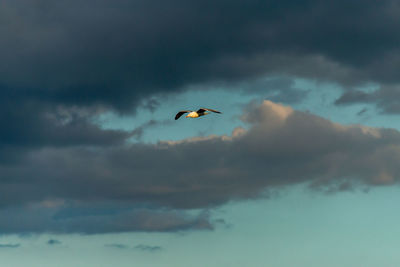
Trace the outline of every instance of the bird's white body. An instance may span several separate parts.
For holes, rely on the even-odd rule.
[[[200,114],[194,111],[190,112],[186,117],[192,118],[196,118],[201,116],[209,114],[210,113],[204,112],[205,113],[200,113]]]
[[[205,108],[200,108],[200,109],[196,111],[190,110],[183,110],[178,112],[175,117],[175,120],[179,119],[183,114],[188,113],[185,117],[188,118],[197,118],[211,113],[205,111],[210,111],[216,113],[220,113],[222,112],[213,109]]]
[[[193,111],[189,113],[188,114],[186,117],[195,118],[199,117],[199,114],[197,112]]]

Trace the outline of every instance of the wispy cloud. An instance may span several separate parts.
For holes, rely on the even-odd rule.
[[[144,132],[149,129],[152,128],[159,126],[167,125],[172,123],[172,121],[170,120],[156,121],[158,120],[150,120],[137,127],[131,131],[130,132],[130,136],[136,138],[134,139],[140,140],[142,137]]]
[[[117,243],[114,243],[110,244],[105,244],[105,247],[120,249],[126,249],[130,246],[123,244]]]
[[[47,244],[50,245],[58,245],[62,244],[62,242],[58,240],[54,239],[51,239],[47,241]]]
[[[138,245],[134,247],[134,248],[138,250],[150,252],[157,252],[162,250],[162,247],[160,246],[153,246],[141,244]]]
[[[0,248],[16,248],[20,247],[20,244],[18,243],[12,244],[14,243],[9,243],[7,244],[0,244]]]
[[[19,233],[23,232],[36,233],[52,232],[61,233],[70,233],[93,234],[119,232],[139,231],[158,232],[177,232],[191,230],[210,230],[214,227],[210,220],[209,215],[203,212],[190,213],[182,210],[172,209],[166,209],[158,206],[142,207],[132,204],[117,202],[115,203],[104,202],[88,204],[83,203],[71,204],[65,204],[55,207],[49,207],[38,204],[31,205],[28,207],[15,207],[4,210],[0,210],[0,225],[2,233]],[[48,241],[48,245],[56,245],[59,240],[52,239]]]
[[[157,252],[162,250],[162,247],[160,246],[153,246],[142,244],[137,245],[133,247],[130,246],[125,244],[117,243],[113,243],[109,244],[105,244],[104,246],[110,248],[120,249],[124,249],[133,248],[133,249],[147,252]]]

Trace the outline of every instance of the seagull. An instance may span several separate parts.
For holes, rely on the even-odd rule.
[[[188,113],[190,113],[185,117],[194,118],[195,118],[209,114],[211,113],[205,111],[210,111],[216,113],[220,113],[220,114],[222,113],[216,110],[205,108],[200,108],[200,109],[196,111],[188,110],[179,111],[176,115],[175,118],[175,120],[179,119],[183,114]]]

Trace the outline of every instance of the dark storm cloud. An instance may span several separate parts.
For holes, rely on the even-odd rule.
[[[272,0],[268,1],[209,1],[189,1],[175,0],[166,2],[158,0],[74,1],[26,0],[20,1],[4,0],[0,7],[0,59],[0,161],[13,161],[19,150],[34,146],[108,145],[123,142],[127,137],[126,133],[100,130],[90,123],[91,117],[98,112],[113,109],[123,112],[133,111],[140,106],[153,111],[160,105],[152,96],[183,90],[189,85],[219,82],[235,83],[267,75],[285,75],[332,81],[348,85],[355,85],[370,81],[385,84],[395,84],[399,82],[397,72],[400,66],[399,39],[399,3],[393,0],[373,1],[331,1],[305,0],[293,2]],[[287,100],[293,103],[302,99],[307,92],[288,87],[270,98],[278,101]],[[75,109],[85,114],[69,120],[63,117]],[[397,112],[400,108],[394,102],[386,111]],[[391,98],[382,95],[380,105],[384,106]]]
[[[6,90],[36,101],[49,101],[66,104],[85,105],[102,104],[121,109],[129,109],[143,98],[157,92],[176,90],[189,84],[217,80],[239,80],[265,74],[289,74],[336,81],[352,84],[371,80],[381,82],[398,82],[399,50],[399,2],[394,0],[374,1],[327,1],[309,0],[295,1],[203,1],[131,1],[127,0],[105,1],[14,1],[8,0],[2,2],[0,14],[3,22],[0,32],[2,39],[0,46],[0,83],[5,85]]]
[[[110,145],[123,143],[126,138],[130,136],[130,133],[116,130],[104,130],[93,124],[87,119],[91,118],[86,114],[85,110],[71,108],[67,108],[60,106],[56,107],[42,106],[28,103],[20,107],[14,102],[3,103],[2,108],[8,111],[0,114],[0,125],[3,126],[0,132],[0,148],[9,146],[25,148],[32,147],[54,146],[55,147],[59,146],[88,145]],[[35,111],[32,114],[30,107]]]
[[[261,105],[250,104],[242,119],[251,126],[248,130],[238,128],[233,131],[232,136],[218,136],[200,137],[178,141],[166,141],[155,144],[135,144],[128,146],[95,148],[48,148],[30,152],[21,163],[0,167],[1,184],[0,189],[0,228],[4,233],[27,232],[74,232],[90,234],[97,233],[133,231],[178,231],[188,229],[214,229],[209,213],[205,211],[196,215],[184,212],[187,208],[204,210],[233,200],[263,197],[268,190],[294,184],[307,183],[312,188],[330,192],[350,189],[359,186],[388,185],[398,183],[400,152],[400,133],[392,129],[372,128],[358,125],[344,126],[311,114],[299,111],[265,100]]]
[[[202,208],[217,205],[232,199],[256,196],[268,187],[298,183],[308,181],[316,185],[335,184],[346,178],[351,181],[372,184],[395,182],[397,178],[400,135],[397,131],[388,129],[377,129],[360,126],[346,127],[307,113],[300,112],[266,101],[262,106],[248,112],[244,120],[253,125],[249,131],[235,130],[232,137],[208,137],[176,142],[163,142],[154,145],[136,144],[129,146],[98,149],[72,148],[49,148],[29,153],[19,165],[0,167],[0,172],[5,179],[0,189],[2,197],[0,204],[5,205],[56,198],[81,200],[82,201],[116,199],[138,203],[142,202],[177,208]]]
[[[271,187],[308,182],[315,188],[330,187],[338,190],[349,188],[349,184],[388,184],[397,182],[400,134],[396,130],[339,125],[307,113],[295,112],[270,102],[249,110],[244,120],[252,125],[249,130],[236,129],[231,137],[209,137],[173,142],[161,142],[155,145],[143,144],[123,145],[130,136],[138,138],[154,121],[141,126],[132,132],[105,130],[91,122],[94,116],[111,109],[121,112],[134,111],[138,106],[154,111],[160,104],[152,97],[182,90],[191,86],[223,82],[229,84],[253,81],[265,76],[300,77],[340,83],[349,89],[336,103],[341,104],[359,102],[376,103],[384,112],[399,112],[397,87],[400,62],[399,2],[392,0],[358,2],[354,0],[324,1],[314,0],[290,1],[226,1],[159,1],[104,0],[96,1],[5,0],[0,3],[0,181],[0,228],[5,233],[38,232],[70,232],[93,233],[130,231],[175,231],[183,229],[213,229],[208,213],[192,216],[181,213],[180,209],[205,208],[221,204],[231,200],[257,197]],[[300,91],[289,81],[281,81],[267,89],[277,101],[299,102],[308,92]],[[133,204],[144,203],[155,205],[150,211],[112,208],[108,211],[84,206],[86,202],[96,203],[121,202]],[[371,93],[360,93],[350,87],[371,82],[381,85],[381,90]],[[63,199],[81,204],[71,207],[46,205],[52,199]],[[170,207],[173,211],[164,211],[162,207]]]
[[[6,164],[19,161],[27,151],[44,147],[96,146],[100,147],[105,146],[119,145],[124,143],[126,139],[138,133],[118,130],[104,130],[90,121],[96,111],[83,108],[47,105],[26,101],[20,102],[8,99],[1,99],[0,102],[0,164]]]

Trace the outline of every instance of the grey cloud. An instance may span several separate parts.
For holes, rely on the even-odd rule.
[[[134,247],[133,248],[137,250],[148,252],[157,252],[162,250],[162,247],[160,246],[152,246],[143,244],[139,244]],[[129,248],[129,246],[125,244],[115,243],[111,243],[113,244],[105,244],[105,247],[120,249],[125,249]]]
[[[54,239],[49,239],[47,243],[49,245],[53,246],[54,245],[58,245],[62,244],[62,242],[58,240]]]
[[[364,108],[360,110],[357,114],[358,116],[362,116],[363,115],[367,112],[368,112],[368,109]]]
[[[233,132],[233,137],[224,136],[206,137],[177,142],[161,142],[155,145],[137,144],[129,146],[91,149],[81,148],[49,148],[30,152],[19,165],[0,167],[2,177],[7,177],[0,189],[2,197],[1,205],[8,205],[12,203],[23,203],[54,198],[73,199],[82,201],[121,200],[137,203],[149,203],[177,208],[201,208],[218,205],[230,200],[256,196],[269,187],[305,182],[309,182],[323,186],[329,183],[340,183],[343,179],[368,184],[396,183],[398,169],[396,160],[400,155],[398,149],[400,135],[398,131],[389,129],[378,129],[361,126],[342,126],[308,113],[299,112],[266,100],[261,106],[254,106],[248,110],[243,119],[252,125],[248,131],[237,129]]]
[[[4,100],[0,100],[4,112],[0,112],[0,124],[4,126],[0,132],[0,151],[9,147],[16,151],[15,149],[26,149],[34,147],[42,147],[51,146],[56,147],[61,146],[66,147],[80,145],[92,145],[97,146],[121,144],[130,136],[130,133],[118,130],[104,130],[90,122],[90,119],[96,112],[81,108],[67,107],[51,105],[42,106],[36,103],[25,103],[18,107],[18,102]]]
[[[8,244],[0,244],[0,248],[16,248],[20,247],[20,244],[18,243],[14,244],[8,243],[10,244],[6,243]]]
[[[399,85],[386,85],[379,88],[371,92],[356,91],[350,91],[346,92],[339,98],[334,102],[338,105],[342,105],[358,103],[364,103],[375,104],[380,111],[384,113],[393,114],[400,114],[400,105],[398,100],[400,96]]]
[[[17,1],[7,0],[2,2],[0,13],[2,20],[0,50],[0,120],[0,161],[15,161],[19,152],[32,147],[54,147],[77,145],[113,145],[123,143],[129,134],[118,131],[104,131],[91,124],[90,119],[96,109],[132,112],[139,106],[154,111],[158,104],[154,96],[185,90],[191,86],[222,82],[231,84],[255,80],[262,76],[292,76],[337,82],[350,87],[372,81],[387,86],[395,86],[399,82],[397,72],[399,65],[399,3],[392,0],[374,1],[368,0],[361,5],[355,0],[330,2],[314,0],[287,2],[274,0],[264,1],[194,1],[175,0],[167,2],[158,0],[74,1]],[[289,103],[300,101],[306,92],[287,86],[276,90],[263,87],[275,101],[285,100]],[[386,112],[397,113],[400,109],[388,94],[394,94],[395,90],[384,90],[382,94],[371,98]],[[337,103],[347,103],[359,97],[350,92]],[[138,129],[135,133],[139,138],[142,129]]]
[[[400,6],[398,1],[391,0],[358,2],[354,0],[324,1],[313,0],[291,1],[226,1],[138,0],[95,1],[6,0],[1,3],[0,82],[0,206],[0,223],[4,232],[72,232],[93,233],[129,231],[173,231],[181,229],[213,229],[208,213],[191,216],[181,213],[183,209],[212,207],[237,199],[258,197],[270,188],[306,182],[317,188],[349,189],[354,184],[376,185],[398,183],[399,132],[391,129],[377,129],[360,126],[343,126],[307,113],[297,112],[269,102],[249,109],[243,118],[250,126],[250,130],[236,129],[231,136],[215,136],[172,142],[126,145],[125,141],[132,136],[139,139],[144,130],[159,122],[149,122],[130,132],[102,129],[91,122],[92,116],[111,109],[120,112],[133,112],[139,105],[152,111],[159,105],[152,97],[212,83],[237,84],[256,81],[261,77],[300,77],[340,83],[348,88],[336,104],[347,104],[358,102],[376,104],[383,112],[400,113],[398,86]],[[301,100],[308,91],[299,91],[288,79],[264,87],[273,100],[294,103]],[[135,205],[142,203],[154,205],[150,210],[84,207],[86,202],[95,203],[123,202]],[[34,212],[35,206],[53,199],[63,199],[80,205],[58,207],[44,206]],[[369,82],[377,83],[381,88],[374,92],[361,92],[352,88]]]
[[[112,2],[87,0],[66,2],[45,0],[39,1],[7,1],[2,4],[1,16],[6,23],[0,30],[4,41],[0,44],[1,70],[0,83],[5,85],[4,94],[16,94],[37,101],[47,101],[72,105],[84,105],[102,104],[121,109],[130,109],[142,99],[155,93],[179,90],[189,84],[223,80],[240,80],[268,74],[286,74],[333,80],[351,84],[372,80],[378,82],[398,82],[399,48],[398,20],[399,4],[394,0],[366,1],[361,5],[356,1],[333,1],[304,0],[295,2],[269,1],[190,1],[174,0],[167,3],[158,0],[146,1],[117,0]]]
[[[137,127],[130,132],[130,136],[135,138],[139,140],[142,138],[144,132],[150,128],[157,126],[171,124],[172,122],[172,120],[166,120],[160,121],[154,120],[150,120]]]
[[[135,246],[135,249],[143,251],[152,252],[157,252],[162,250],[162,247],[160,246],[153,246],[142,244],[138,244],[140,245]]]
[[[253,94],[261,96],[269,99],[275,102],[281,102],[289,104],[299,103],[306,97],[309,92],[309,90],[295,87],[295,78],[283,76],[282,77],[278,76],[279,77],[265,77],[257,79],[245,80],[241,82],[231,83],[217,83],[217,88],[228,88],[234,90],[242,91],[243,94]]]
[[[215,228],[209,220],[209,215],[202,212],[198,213],[188,213],[184,211],[154,207],[150,207],[146,208],[124,203],[115,203],[111,201],[100,203],[64,203],[56,201],[45,201],[39,203],[9,207],[0,209],[0,232],[3,234],[13,234],[15,233],[28,235],[34,233],[55,233],[62,234],[69,233],[92,234],[127,232],[137,231],[158,232],[177,232],[191,230],[212,230]],[[56,245],[62,243],[58,240],[50,239],[47,243],[50,245]]]
[[[120,249],[124,249],[128,248],[128,246],[124,244],[114,243],[112,244],[106,244],[105,247]]]
[[[233,227],[233,224],[226,222],[226,220],[221,218],[214,220],[213,223],[214,225],[222,227],[226,229],[229,229]]]
[[[143,103],[142,102],[142,106],[146,109],[147,109],[153,113],[160,105],[160,103],[157,99],[153,98],[149,98],[151,99],[145,99]]]
[[[351,91],[345,93],[339,98],[335,101],[335,104],[339,105],[344,104],[359,102],[372,102],[374,99],[373,95],[372,95],[369,93],[361,91]]]
[[[398,183],[400,152],[400,133],[393,129],[374,128],[358,125],[344,126],[311,114],[294,110],[288,107],[265,100],[261,105],[249,105],[242,118],[249,126],[248,130],[237,127],[230,136],[207,136],[178,141],[164,141],[157,144],[138,144],[98,148],[48,148],[29,152],[20,164],[0,167],[1,182],[0,193],[1,197],[0,228],[5,232],[65,232],[94,233],[136,231],[177,231],[187,229],[204,229],[212,230],[214,226],[207,211],[190,216],[184,210],[198,209],[202,210],[236,200],[263,197],[268,190],[300,183],[310,184],[310,188],[328,191],[348,190],[360,186],[390,185]],[[55,208],[51,199],[65,199],[73,203]],[[40,203],[40,209],[34,209],[34,203]],[[11,208],[20,204],[20,209]],[[131,205],[144,205],[135,208]]]

